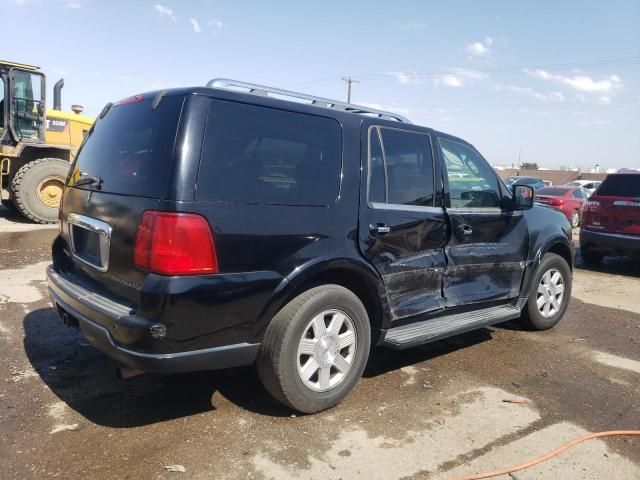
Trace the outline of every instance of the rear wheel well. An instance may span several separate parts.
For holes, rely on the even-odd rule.
[[[349,269],[341,268],[336,269],[331,269],[320,273],[308,279],[299,286],[292,294],[289,300],[314,287],[321,285],[332,284],[339,285],[353,292],[360,300],[363,304],[367,312],[371,326],[372,340],[373,346],[377,343],[379,335],[379,331],[382,325],[383,306],[376,287],[362,277],[363,276]]]
[[[553,253],[558,255],[562,257],[568,264],[570,269],[573,269],[572,255],[569,247],[565,244],[560,242],[555,242],[557,243],[552,244],[550,248],[546,251],[549,253]]]

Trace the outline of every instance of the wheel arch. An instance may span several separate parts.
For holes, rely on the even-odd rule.
[[[379,334],[388,318],[388,307],[382,281],[375,269],[364,262],[352,259],[344,258],[343,259],[317,260],[296,268],[292,273],[283,280],[267,303],[265,309],[260,315],[252,334],[253,338],[258,340],[262,338],[267,327],[275,314],[297,296],[315,286],[326,284],[334,284],[339,285],[353,292],[360,300],[366,308],[371,326],[372,334],[372,344],[376,344],[379,339]]]

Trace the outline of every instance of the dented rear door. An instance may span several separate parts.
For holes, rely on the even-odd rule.
[[[434,166],[431,136],[426,133],[395,128],[371,126],[363,131],[363,191],[360,215],[359,238],[360,249],[379,272],[383,280],[392,317],[392,321],[444,308],[442,281],[445,268],[444,248],[446,244],[448,227],[443,208],[436,205],[441,199],[434,199],[434,179],[439,175]]]

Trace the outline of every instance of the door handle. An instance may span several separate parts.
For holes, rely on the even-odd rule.
[[[371,234],[372,233],[374,233],[380,235],[385,235],[391,232],[391,227],[385,224],[382,223],[378,223],[374,225],[373,224],[369,226]]]
[[[460,224],[456,229],[457,234],[460,236],[468,236],[472,234],[473,230],[471,226],[467,224]]]

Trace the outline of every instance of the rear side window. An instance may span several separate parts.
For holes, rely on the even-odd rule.
[[[339,193],[341,165],[341,127],[335,120],[311,115],[289,112],[270,108],[216,100],[211,103],[198,181],[197,196],[198,200],[243,203],[296,205],[328,205],[334,203]]]
[[[631,174],[629,175],[611,175],[606,178],[600,186],[597,192],[597,196],[628,197],[640,197],[640,174]]]
[[[560,196],[564,196],[567,193],[568,189],[564,188],[546,187],[540,189],[535,193],[538,195]],[[574,193],[580,191],[578,190],[574,190]]]
[[[421,133],[381,127],[370,129],[370,161],[369,202],[401,205],[434,206],[434,185],[433,158],[430,137]]]
[[[72,187],[82,174],[101,179],[101,191],[112,193],[123,194],[154,198],[162,198],[166,196],[169,180],[172,173],[174,147],[184,96],[166,96],[154,111],[151,107],[153,96],[140,101],[114,105],[103,119],[99,119],[78,154],[69,183]],[[93,184],[76,188],[94,188]]]

